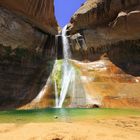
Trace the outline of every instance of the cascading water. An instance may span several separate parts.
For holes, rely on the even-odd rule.
[[[61,91],[58,93],[56,80],[54,83],[55,87],[55,107],[58,108],[62,108],[63,105],[65,101],[70,101],[69,106],[70,107],[84,107],[87,103],[87,97],[85,91],[83,87],[83,82],[82,84],[81,78],[79,74],[69,61],[71,58],[71,51],[68,38],[67,35],[67,26],[65,26],[62,31],[62,35],[63,51],[64,60],[63,61],[62,70],[61,68],[62,74]],[[67,98],[69,100],[66,100],[66,96],[71,98]],[[86,45],[85,43],[83,47],[85,47]],[[83,41],[81,44],[83,45]],[[56,65],[57,67],[57,64]]]
[[[73,69],[69,63],[68,61],[71,57],[71,53],[68,39],[66,34],[67,30],[67,26],[65,26],[62,31],[62,35],[63,47],[63,52],[64,58],[62,71],[63,71],[62,83],[60,95],[59,103],[57,107],[60,108],[62,107],[67,93],[71,79],[71,77],[70,79]]]
[[[70,103],[70,107],[84,107],[86,104],[87,103],[85,91],[83,87],[83,82],[82,84],[81,78],[78,72],[74,69],[71,76],[71,80],[69,88],[68,93],[71,99]]]
[[[55,106],[57,107],[59,104],[58,93],[58,89],[56,79],[54,83],[55,87]]]
[[[46,95],[47,91],[49,88],[50,84],[52,84],[53,82],[54,87],[54,91],[53,89],[55,96],[55,108],[62,108],[63,104],[64,105],[71,107],[84,107],[90,103],[92,104],[93,102],[95,103],[89,95],[85,93],[85,92],[83,84],[82,79],[79,73],[79,70],[74,67],[74,65],[72,65],[73,60],[70,60],[71,58],[71,51],[67,34],[67,26],[65,26],[62,32],[63,53],[64,59],[62,60],[55,60],[55,62],[52,73],[47,81],[45,85],[40,92],[38,96],[34,99],[32,103],[37,104],[41,104]],[[86,49],[86,45],[85,41],[83,44],[84,39],[82,38],[80,38],[79,48],[80,47]]]

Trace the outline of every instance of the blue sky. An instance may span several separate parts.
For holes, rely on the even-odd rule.
[[[55,0],[55,14],[58,22],[61,27],[63,27],[68,23],[69,23],[71,16],[78,10],[81,5],[81,4],[85,2],[87,0]]]

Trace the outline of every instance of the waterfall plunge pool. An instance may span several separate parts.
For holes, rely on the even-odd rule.
[[[134,109],[95,109],[87,109],[81,108],[77,109],[73,108],[63,108],[59,109],[51,108],[49,109],[23,110],[2,111],[0,113],[0,123],[31,123],[50,122],[69,122],[67,123],[78,121],[90,120],[103,119],[111,117],[126,117],[124,116],[133,117],[140,117],[140,110]]]

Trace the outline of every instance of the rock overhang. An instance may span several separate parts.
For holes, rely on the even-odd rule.
[[[106,46],[112,44],[114,44],[121,41],[130,40],[136,40],[140,39],[140,1],[138,0],[126,0],[122,1],[120,0],[116,1],[110,0],[87,0],[84,5],[81,6],[73,16],[70,23],[69,24],[69,32],[72,36],[78,32],[82,34],[85,38],[87,45],[87,46],[97,48],[101,46]]]
[[[21,0],[23,1],[15,0],[0,0],[0,6],[4,7],[20,16],[24,20],[27,22],[31,23],[33,26],[38,28],[44,32],[54,35],[56,35],[58,32],[58,26],[54,13],[54,6],[53,4],[54,0]]]

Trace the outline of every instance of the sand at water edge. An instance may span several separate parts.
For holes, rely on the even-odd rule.
[[[71,122],[43,123],[38,123],[18,124],[0,124],[0,140],[139,140],[140,138],[140,117],[124,117],[122,118],[112,118],[108,119],[92,120],[87,120],[83,122]]]

